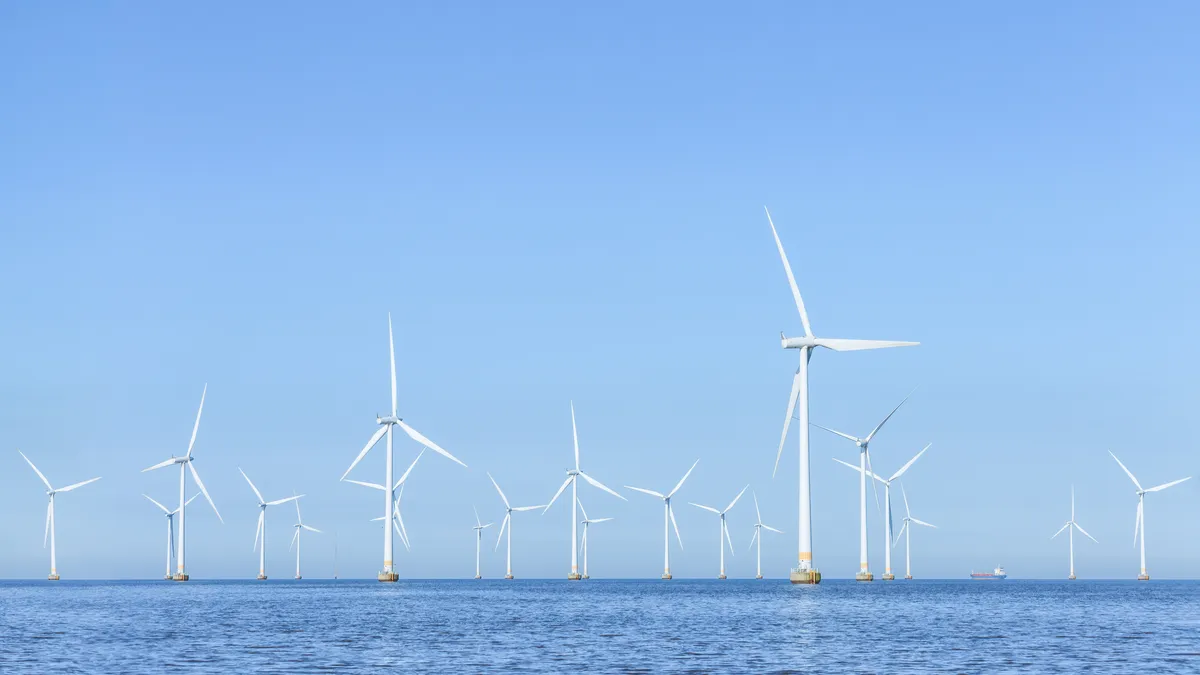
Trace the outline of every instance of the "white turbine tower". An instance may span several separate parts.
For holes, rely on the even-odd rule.
[[[814,565],[811,536],[811,508],[809,442],[808,363],[815,348],[822,347],[837,351],[853,351],[915,345],[920,344],[915,342],[818,338],[813,335],[806,310],[789,263],[768,211],[767,217],[784,266],[792,294],[804,328],[804,337],[788,338],[781,334],[782,348],[799,350],[799,366],[794,377],[775,465],[776,472],[793,414],[799,404],[799,544],[798,565],[790,574],[791,583],[820,583],[821,574]]]
[[[252,489],[257,499],[260,510],[260,514],[257,522],[254,548],[260,552],[260,565],[257,580],[264,580],[268,578],[265,572],[265,542],[266,538],[265,527],[265,515],[267,507],[281,504],[299,499],[302,495],[295,495],[285,498],[267,502],[248,476],[239,467],[239,471]]]
[[[55,498],[56,494],[70,491],[100,479],[98,477],[57,489],[53,488],[46,478],[27,456],[18,451],[35,472],[45,485],[48,502],[44,540],[44,548],[48,537],[50,549],[50,572],[48,579],[56,582],[60,577],[57,572],[56,561],[55,516]]]
[[[223,525],[223,520],[194,467],[192,453],[202,413],[206,392],[207,385],[205,385],[190,441],[185,456],[181,457],[173,456],[169,459],[147,468],[141,472],[146,472],[176,464],[180,466],[179,491],[180,495],[178,513],[178,552],[176,558],[176,571],[172,579],[176,581],[186,581],[190,578],[186,571],[185,558],[185,521],[186,505],[191,501],[186,499],[186,486],[185,475],[189,470],[196,485],[213,509],[219,520]]]
[[[902,523],[902,527],[900,531],[897,535],[897,539],[892,544],[893,548],[898,542],[900,536],[904,534],[906,546],[906,580],[912,580],[911,569],[911,537],[912,525],[919,525],[936,529],[936,526],[921,520],[911,517],[905,490],[901,482],[902,496],[905,506],[905,517]]]
[[[757,553],[757,566],[756,579],[763,579],[761,568],[761,545],[762,541],[761,534],[761,530],[763,529],[782,534],[781,531],[772,527],[762,523],[761,515],[755,494],[752,492],[753,497],[756,509],[756,522],[754,526],[754,534],[750,543],[752,548],[757,541],[758,546]]]
[[[473,505],[473,510],[475,514],[477,525],[472,528],[476,533],[477,537],[476,556],[476,571],[475,580],[481,579],[480,556],[482,530],[494,525],[490,522],[484,525],[481,521],[477,510]]]
[[[745,491],[749,486],[747,485],[723,511],[712,507],[692,502],[690,504],[699,508],[718,514],[720,527],[719,539],[720,559],[720,573],[717,579],[726,580],[725,566],[724,545],[727,541],[732,556],[734,553],[731,540],[727,527],[726,516],[727,512],[732,509]]]
[[[575,464],[574,469],[567,469],[567,478],[546,506],[544,512],[548,510],[569,484],[572,489],[571,531],[572,535],[571,548],[571,570],[568,576],[568,580],[577,580],[581,578],[578,572],[577,555],[577,515],[576,508],[578,504],[577,479],[581,477],[589,483],[623,500],[627,499],[597,481],[580,470],[578,438],[573,405],[571,401],[571,409]]]
[[[495,548],[497,550],[507,528],[508,534],[506,561],[506,573],[505,580],[513,580],[511,564],[511,544],[512,514],[516,512],[531,511],[545,508],[547,505],[542,505],[519,507],[511,507],[505,495],[493,477],[488,473],[487,475],[495,487],[505,505],[506,512],[499,533]]]
[[[391,485],[393,478],[393,427],[398,426],[411,438],[423,446],[432,450],[465,467],[465,464],[411,427],[398,416],[397,386],[391,317],[389,312],[388,318],[391,385],[391,413],[386,416],[377,416],[377,423],[381,426],[363,448],[341,478],[343,480],[373,447],[386,435],[387,439],[385,465],[385,477],[384,484]],[[400,578],[393,565],[393,551],[392,528],[384,527],[384,537],[383,568],[377,577],[380,582],[395,582]],[[393,502],[390,492],[385,489],[385,520],[391,520],[391,513]]]
[[[297,514],[297,523],[294,525],[295,531],[292,542],[289,546],[289,550],[294,544],[296,552],[296,569],[295,580],[302,580],[300,562],[300,534],[302,530],[307,530],[316,533],[322,533],[320,530],[303,523],[298,500],[295,503]]]
[[[171,510],[147,495],[143,494],[143,496],[160,508],[164,512],[167,522],[166,568],[164,580],[172,580],[172,561],[174,554],[174,516],[178,513],[179,509]],[[196,494],[192,497],[188,499],[188,504],[196,498]]]
[[[583,519],[581,522],[583,526],[580,549],[582,553],[583,563],[583,579],[589,579],[588,568],[588,532],[590,524],[605,522],[613,520],[613,518],[607,517],[608,518],[589,519],[581,502],[578,507],[583,514]]]
[[[1135,545],[1138,541],[1139,530],[1141,535],[1140,544],[1140,559],[1141,565],[1138,580],[1150,580],[1146,570],[1145,545],[1144,498],[1145,493],[1160,491],[1190,479],[1191,477],[1187,477],[1147,489],[1143,489],[1135,477],[1111,451],[1109,452],[1136,486],[1138,498],[1137,514],[1135,524]]]
[[[1098,541],[1084,530],[1075,520],[1075,514],[1074,491],[1072,485],[1071,494],[1071,517],[1061,529],[1052,535],[1051,539],[1056,538],[1062,531],[1067,530],[1069,535],[1070,567],[1068,580],[1076,580],[1074,566],[1073,535],[1075,528],[1084,535],[1098,544]]]
[[[890,499],[890,484],[904,474],[912,465],[933,443],[928,444],[902,467],[888,479],[883,479],[869,470],[864,469],[860,466],[855,466],[836,458],[833,460],[850,468],[860,472],[860,478],[870,477],[884,484],[885,488],[885,507],[886,511],[885,518],[885,573],[881,579],[888,581],[894,580],[891,564],[891,550],[893,546],[893,530],[892,511]]]
[[[657,497],[663,500],[665,509],[664,518],[664,571],[661,578],[665,580],[671,579],[669,548],[669,536],[668,521],[675,531],[681,550],[683,546],[671,503],[671,498],[681,487],[700,460],[698,458],[672,490],[665,495],[656,491],[625,485],[626,488]]]

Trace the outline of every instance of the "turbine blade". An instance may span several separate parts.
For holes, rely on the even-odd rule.
[[[724,535],[730,551],[731,556],[736,556],[728,530],[726,522],[722,519],[722,531]]]
[[[22,452],[18,450],[19,453],[31,467],[39,477],[46,486],[47,489],[53,491],[53,488],[49,482],[46,478],[27,456],[25,456]]]
[[[100,480],[100,477],[97,477],[84,481],[56,490],[56,492],[60,493],[70,491],[90,483]]]
[[[583,478],[592,485],[605,491],[622,500],[627,501],[625,497],[607,487],[583,472],[579,472],[578,475]]]
[[[297,500],[306,495],[300,494],[302,495],[295,495],[285,498],[268,502],[266,502],[266,506],[278,505],[289,502]]]
[[[592,524],[610,521],[615,519],[612,517],[603,517],[605,518],[600,518],[588,521]]]
[[[754,527],[754,533],[748,547],[748,550],[752,549],[756,540],[759,536],[759,527]]]
[[[864,451],[867,469],[867,476],[871,477],[875,477],[871,463],[871,456],[869,450],[865,449]],[[871,484],[877,508],[877,513],[882,516],[882,513],[876,484],[873,480]]]
[[[1178,484],[1187,481],[1192,477],[1188,477],[1163,484],[1147,489],[1146,492],[1151,492],[1160,491]],[[61,492],[62,490],[58,490]]]
[[[894,414],[911,396],[913,392],[909,392],[911,393],[905,397],[871,432],[864,440],[864,444],[868,444],[878,432]]]
[[[320,530],[307,525],[302,524],[301,527],[302,528],[309,531],[316,533],[322,533],[322,531]]]
[[[52,512],[52,503],[48,502],[47,507],[45,525],[44,536],[44,540],[43,547],[45,548],[48,542],[48,537]]]
[[[391,388],[392,416],[397,416],[398,412],[397,391],[397,383],[394,350],[394,340],[390,312],[388,313],[389,341],[390,373],[391,377]]]
[[[387,425],[382,425],[373,435],[354,460],[348,469],[344,473],[340,480],[343,480],[363,458],[371,448],[375,446],[379,441],[387,432]]]
[[[159,463],[142,470],[142,472],[146,472],[172,465],[176,463],[174,456],[172,458]]]
[[[754,503],[756,511],[756,524],[761,525],[761,512],[757,501],[756,494],[752,491],[752,496]]]
[[[207,384],[205,384],[202,392],[202,396],[194,426],[192,434],[190,439],[186,456],[190,458],[194,444],[196,438],[201,417],[206,394]]]
[[[776,245],[778,249],[786,274],[793,297],[802,322],[806,337],[812,335],[812,332],[808,316],[791,267],[770,215],[769,210],[764,206]]]
[[[862,472],[862,470],[859,466],[848,463],[835,457],[836,458],[832,458],[835,462],[839,463],[857,472]]]
[[[506,507],[506,508],[510,508],[509,503],[505,495],[502,491],[498,484],[490,474],[490,472],[485,472],[495,487]]]
[[[507,512],[504,519],[503,519],[494,550],[498,550],[498,547],[503,538],[504,533],[509,521],[511,514]]]
[[[1139,498],[1135,522],[1134,545],[1136,548],[1140,527],[1141,529],[1143,514],[1143,502]]]
[[[834,434],[856,443],[861,443],[860,439],[848,434],[814,423],[810,423],[810,425]]]
[[[776,461],[772,473],[772,478],[775,477],[781,457],[794,411],[796,406],[801,384],[801,373],[799,367],[793,379],[793,381],[786,412],[785,420],[777,453]]]
[[[835,339],[819,338],[814,341],[817,345],[841,352],[910,346],[918,346],[920,342],[873,340],[849,339]]]
[[[295,543],[299,536],[300,528],[295,528],[293,537],[289,545],[289,551],[293,550]]]
[[[263,503],[265,501],[260,492],[240,467],[238,469],[250,486],[258,499],[259,503]]]
[[[520,512],[531,511],[548,508],[548,505],[534,505],[532,506],[514,507],[511,511]]]
[[[1094,541],[1096,544],[1098,541],[1088,533],[1080,526],[1072,521],[1072,523],[1078,531]]]
[[[477,523],[477,527],[482,527],[482,524],[479,515],[475,506],[473,504],[473,511],[475,515]]]
[[[906,529],[908,525],[908,519],[906,519],[902,522],[902,526],[891,545],[893,548],[897,545]]]
[[[467,465],[411,427],[401,419],[397,424],[414,440],[426,447],[457,463],[465,468]]]
[[[168,515],[172,513],[172,511],[168,509],[163,505],[147,495],[143,494],[143,496],[156,505]]]
[[[732,509],[737,502],[744,493],[749,487],[749,485],[746,485],[731,502],[723,512],[727,512]]]
[[[187,465],[194,480],[197,486],[210,504],[219,519],[223,524],[223,519],[220,515],[218,510],[206,489],[195,468],[192,462],[188,462]]]
[[[641,488],[625,485],[624,488],[640,492],[660,498],[666,498],[663,494],[655,491]]]
[[[910,515],[909,505],[907,501],[906,493],[902,481],[901,483],[902,496],[905,506],[906,513],[906,517]]]
[[[393,490],[397,489],[403,484],[404,484],[411,472],[415,467],[420,458],[422,457],[425,450],[423,447],[418,455],[395,484]]]
[[[698,463],[700,459],[697,459],[685,474],[676,485],[666,496],[667,497],[673,496],[682,486],[687,479]]]
[[[676,535],[681,550],[684,548],[678,526],[674,514],[674,510],[672,506],[668,506],[668,511],[673,528]]]
[[[767,525],[763,524],[762,523],[761,528],[763,528],[773,532],[782,534],[783,532],[782,531]]]
[[[251,551],[258,551],[258,544],[261,532],[262,532],[265,512],[260,507],[260,517],[257,519],[254,543]]]
[[[406,548],[409,548],[409,541],[403,519],[400,510],[397,508],[394,513],[395,514],[395,518],[398,522],[402,536],[405,542]]]
[[[1109,450],[1110,454],[1119,465],[1130,478],[1138,489],[1141,490],[1142,488],[1137,480],[1131,472],[1125,466],[1115,455],[1115,454],[1110,451]]]
[[[397,519],[393,518],[392,524],[397,534],[400,538],[406,549],[410,551],[411,547],[409,542],[405,534],[397,523]]]
[[[388,490],[382,485],[375,483],[360,481],[352,479],[344,479],[343,482],[355,484],[383,491]]]
[[[937,529],[937,526],[915,518],[910,518],[909,520],[914,523],[924,526],[933,528]]]
[[[573,401],[571,401],[570,405],[571,411],[574,448],[575,468],[578,472],[579,469],[579,449],[577,431],[575,414],[573,406]]]
[[[1049,539],[1053,539],[1055,538],[1064,531],[1071,527],[1071,522],[1068,522]]]
[[[929,443],[900,469],[888,479],[889,482],[895,480],[905,473],[920,456],[931,447],[932,443]]]
[[[715,513],[719,515],[722,512],[712,507],[691,502],[687,502],[696,507]]]
[[[567,478],[554,495],[545,508],[547,510],[557,499],[561,495],[565,489],[572,481],[572,476],[568,476]]]

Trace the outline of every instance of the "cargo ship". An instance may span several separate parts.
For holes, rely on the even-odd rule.
[[[970,576],[971,579],[982,580],[1002,580],[1006,578],[1007,574],[1002,566],[997,566],[993,572],[972,572]]]

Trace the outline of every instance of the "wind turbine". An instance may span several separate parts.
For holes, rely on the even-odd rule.
[[[239,471],[243,476],[252,489],[258,500],[258,505],[260,509],[260,513],[256,527],[256,536],[254,547],[258,549],[260,554],[260,567],[257,580],[266,580],[265,567],[265,515],[267,507],[297,500],[304,495],[295,495],[286,498],[270,501],[265,501],[261,493],[239,466]]]
[[[465,464],[411,427],[398,416],[397,386],[394,351],[394,343],[390,313],[388,317],[391,385],[391,414],[386,416],[377,416],[377,423],[381,426],[369,440],[340,479],[345,480],[348,474],[383,437],[387,435],[384,484],[391,485],[393,478],[393,426],[399,426],[410,438],[466,468]],[[393,564],[393,551],[392,528],[384,527],[384,537],[383,568],[377,577],[380,582],[395,582],[400,578]],[[385,489],[385,520],[390,521],[392,517],[393,500],[390,493]]]
[[[157,501],[147,495],[143,494],[143,496],[160,508],[166,516],[167,524],[166,569],[164,580],[172,580],[171,564],[174,553],[174,528],[173,524],[175,514],[178,513],[179,509],[172,511]],[[187,504],[196,498],[194,494],[193,497],[189,498]]]
[[[425,449],[422,449],[397,482],[393,485],[389,500],[392,507],[391,516],[392,530],[398,535],[407,550],[411,549],[410,545],[399,509],[400,498],[409,475],[423,455]],[[387,492],[387,488],[379,484],[349,479],[343,479],[347,482]],[[389,517],[385,515],[369,520],[373,522],[384,521]]]
[[[699,508],[718,514],[720,521],[719,547],[720,551],[720,573],[717,579],[726,580],[723,539],[727,542],[732,556],[734,553],[731,540],[729,535],[726,520],[726,515],[733,507],[748,487],[748,485],[742,489],[725,510],[719,510],[712,507],[692,502],[690,504]]]
[[[477,580],[481,579],[480,562],[480,554],[482,530],[487,528],[493,525],[493,523],[483,524],[480,519],[477,511],[473,505],[473,510],[475,514],[477,525],[472,528],[476,533],[477,537],[476,556],[476,574],[474,578]]]
[[[300,510],[298,499],[295,503],[297,514],[297,523],[294,525],[295,533],[289,548],[294,544],[296,552],[296,572],[295,579],[298,580],[302,579],[300,567],[300,534],[301,530],[307,530],[316,533],[321,533],[321,531],[303,523]]]
[[[1072,485],[1071,494],[1071,517],[1061,529],[1052,535],[1051,539],[1056,538],[1062,531],[1067,530],[1069,535],[1070,565],[1069,580],[1075,580],[1076,578],[1074,567],[1073,537],[1074,529],[1076,529],[1093,541],[1097,543],[1099,542],[1084,530],[1075,520],[1074,490]]]
[[[761,571],[761,529],[765,529],[774,532],[782,534],[783,533],[779,530],[762,523],[761,515],[755,494],[752,492],[753,497],[756,509],[756,523],[754,526],[754,534],[749,545],[753,547],[756,542],[758,543],[757,558],[757,568],[756,579],[763,579]]]
[[[521,507],[511,507],[505,495],[493,477],[489,473],[487,474],[503,501],[506,509],[506,513],[501,525],[495,549],[498,549],[499,544],[504,535],[506,527],[509,535],[507,544],[506,565],[506,580],[513,580],[511,565],[511,547],[512,513],[516,512],[529,511],[545,508],[546,505],[529,506]]]
[[[911,517],[909,507],[903,485],[901,482],[902,496],[905,506],[906,515],[902,523],[902,527],[895,542],[891,545],[893,546],[898,543],[900,535],[904,535],[906,544],[906,580],[912,580],[911,569],[911,537],[912,525],[919,525],[936,529],[936,526],[921,520]]]
[[[811,537],[811,506],[809,444],[808,366],[814,348],[822,347],[837,351],[853,351],[915,345],[920,343],[892,341],[817,338],[812,332],[808,316],[791,268],[768,211],[768,220],[785,269],[791,291],[804,328],[804,337],[788,338],[781,333],[782,348],[799,350],[799,365],[793,381],[773,474],[778,469],[779,461],[793,414],[799,402],[799,556],[798,565],[790,574],[791,583],[820,583],[821,576],[813,561]]]
[[[581,522],[583,525],[583,530],[580,547],[583,559],[583,579],[589,579],[588,568],[588,531],[591,524],[604,522],[614,520],[610,517],[594,519],[589,519],[581,502],[578,507],[583,514],[583,519]]]
[[[890,483],[904,474],[921,455],[933,444],[929,443],[900,469],[889,478],[884,479],[860,466],[855,466],[836,458],[835,461],[860,472],[861,478],[870,477],[884,484],[885,488],[885,573],[881,579],[887,581],[895,580],[891,570],[891,550],[893,546],[893,531],[892,512],[890,498]]]
[[[56,566],[55,517],[55,498],[56,494],[70,491],[100,479],[97,477],[61,488],[55,489],[35,465],[22,452],[18,451],[39,477],[45,485],[48,502],[44,540],[44,548],[48,536],[50,548],[50,569],[49,580],[56,581],[60,579]]]
[[[682,551],[683,546],[671,503],[671,498],[681,487],[700,460],[698,458],[672,490],[665,495],[656,491],[625,485],[626,488],[657,497],[663,500],[665,509],[664,518],[664,572],[661,578],[665,580],[671,579],[669,549],[669,538],[668,519],[675,532]]]
[[[581,578],[578,572],[576,542],[578,541],[577,534],[577,515],[576,508],[578,504],[577,479],[581,477],[589,483],[623,500],[627,501],[625,497],[615,492],[586,474],[580,470],[578,437],[572,400],[571,405],[572,427],[573,432],[575,468],[567,470],[567,478],[546,506],[543,514],[547,511],[562,493],[569,484],[572,488],[572,503],[571,526],[572,539],[571,544],[571,570],[568,576],[568,580],[577,580]]]
[[[185,456],[181,457],[173,456],[169,459],[147,468],[141,472],[147,472],[175,464],[180,466],[180,495],[178,513],[179,526],[178,547],[178,553],[176,557],[176,572],[172,578],[176,581],[186,581],[190,578],[186,571],[185,560],[185,521],[186,505],[190,500],[186,500],[186,486],[185,475],[189,470],[194,482],[213,509],[219,520],[223,525],[223,520],[194,467],[192,453],[200,421],[206,394],[207,385],[205,385],[190,441]]]
[[[1135,477],[1111,451],[1109,452],[1136,486],[1138,498],[1137,514],[1135,524],[1135,543],[1137,543],[1139,530],[1141,534],[1140,545],[1140,556],[1141,566],[1138,580],[1145,581],[1150,579],[1146,571],[1145,548],[1144,497],[1146,493],[1160,491],[1190,479],[1191,477],[1187,477],[1147,489],[1143,489]]]

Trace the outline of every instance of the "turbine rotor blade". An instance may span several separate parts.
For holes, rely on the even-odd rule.
[[[263,529],[265,512],[260,507],[260,515],[256,522],[255,540],[251,551],[257,551],[259,539]]]
[[[696,507],[715,513],[719,515],[722,512],[712,507],[691,502],[687,502]]]
[[[656,491],[641,488],[625,485],[625,488],[643,493],[660,498],[661,499],[666,498],[666,496]]]
[[[756,496],[756,493],[752,492],[752,496],[756,511],[756,525],[761,525],[761,511],[760,511]]]
[[[814,423],[810,423],[810,425],[842,437],[858,444],[863,442],[861,439],[845,433]]]
[[[205,384],[202,392],[202,396],[194,426],[192,434],[190,439],[186,456],[190,458],[197,434],[206,395],[207,384]]]
[[[920,342],[849,339],[837,339],[820,338],[813,340],[817,345],[841,352],[910,346],[918,346]]]
[[[53,488],[49,482],[46,478],[27,456],[25,456],[22,452],[18,450],[19,453],[31,467],[39,477],[46,486],[47,490],[53,491]]]
[[[746,485],[731,502],[723,512],[727,512],[732,509],[737,502],[744,493],[749,487],[749,485]]]
[[[811,336],[812,332],[809,320],[801,295],[794,277],[793,272],[768,209],[764,206],[771,230],[781,258],[795,303],[802,322],[806,337]]]
[[[172,513],[172,511],[168,509],[163,505],[147,495],[143,494],[143,496],[156,505],[168,515]]]
[[[545,508],[547,510],[551,506],[563,492],[567,486],[572,482],[573,476],[568,476],[567,478],[554,495]]]
[[[54,492],[60,493],[70,491],[90,483],[100,480],[100,477],[96,477],[91,479],[74,484],[63,488],[60,488]]]
[[[250,486],[258,499],[259,503],[263,503],[265,501],[260,492],[240,467],[238,469]]]
[[[397,391],[397,383],[394,350],[394,341],[390,311],[388,314],[389,338],[389,347],[391,386],[392,417],[396,417],[398,412]]]
[[[1071,527],[1072,522],[1068,522],[1050,538],[1051,540],[1055,538],[1064,531]]]
[[[509,521],[511,514],[507,512],[502,522],[501,527],[499,531],[497,541],[494,550],[498,550],[498,547],[503,538],[504,533]]]
[[[307,525],[306,525],[301,524],[301,528],[315,533],[322,533],[322,531],[320,530]]]
[[[344,482],[355,484],[379,490],[384,491],[388,489],[382,485],[375,483],[368,482],[351,479],[344,479],[343,483]]]
[[[572,421],[572,426],[574,446],[575,468],[578,472],[580,463],[579,460],[579,449],[577,431],[575,414],[572,401],[570,404]]]
[[[1109,451],[1111,455],[1118,464],[1130,478],[1138,489],[1139,490],[1143,490],[1140,484],[1131,472],[1125,466],[1115,455],[1115,454]]]
[[[363,458],[367,454],[370,449],[374,447],[387,432],[388,425],[381,425],[379,429],[375,432],[343,475],[340,480],[343,480]]]
[[[306,495],[300,494],[302,495],[296,495],[281,499],[268,502],[265,503],[267,506],[278,505],[285,503],[290,502],[297,500]]]
[[[679,490],[690,475],[700,460],[698,458],[676,485],[665,497],[671,497]]]
[[[788,404],[786,412],[785,420],[777,453],[776,461],[772,473],[772,479],[777,472],[782,453],[786,440],[792,418],[796,406],[801,384],[801,372],[799,368],[794,376]]]
[[[1073,521],[1072,520],[1072,525],[1080,532],[1096,543],[1100,543],[1096,539],[1086,532],[1083,528]]]
[[[773,532],[782,534],[783,532],[782,531],[767,525],[763,524],[761,524],[761,528],[763,528]]]
[[[502,491],[498,484],[491,475],[490,472],[485,472],[495,487],[506,507],[506,508],[511,508],[509,503],[505,495]]]
[[[43,547],[45,548],[48,542],[48,537],[52,515],[52,503],[48,501],[46,515]]]
[[[1191,478],[1190,476],[1185,478],[1177,480],[1167,483],[1156,486],[1145,490],[1147,492],[1151,492],[1160,491],[1186,481]],[[66,490],[64,489],[60,491]]]
[[[911,393],[905,397],[872,431],[864,440],[864,444],[868,444],[878,432],[894,414],[911,396],[913,392],[909,392]]]
[[[395,484],[393,490],[397,489],[403,484],[404,484],[412,470],[414,469],[426,449],[422,448],[418,455]]]
[[[172,458],[159,463],[142,470],[142,472],[146,472],[172,465],[176,463],[175,459],[173,456]]]
[[[931,447],[932,443],[929,443],[900,469],[888,479],[888,482],[896,480],[906,472],[915,462],[921,456]]]
[[[622,500],[627,501],[625,497],[607,487],[588,475],[580,471],[578,475],[583,478],[592,485],[605,491]]]
[[[668,504],[668,511],[672,525],[678,541],[681,550],[684,548],[679,530],[674,514],[674,509]]]
[[[194,480],[194,481],[213,509],[219,520],[223,523],[223,519],[220,515],[218,510],[206,489],[197,472],[192,462],[188,462],[187,465]]]
[[[910,521],[916,524],[924,526],[933,528],[937,529],[937,526],[915,518],[909,518]]]
[[[429,449],[433,450],[447,458],[466,468],[466,464],[436,444],[414,429],[401,419],[397,423],[411,438]]]

